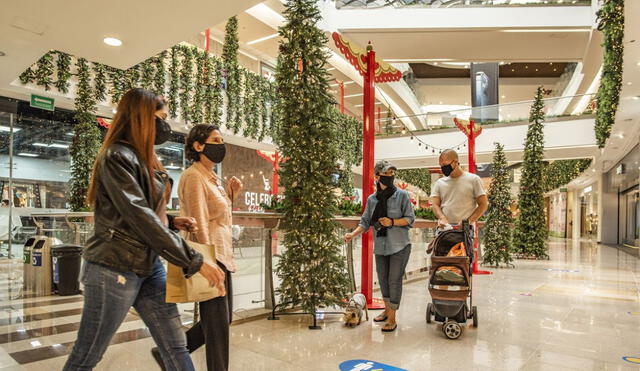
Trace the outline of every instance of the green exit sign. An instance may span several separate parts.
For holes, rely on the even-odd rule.
[[[33,94],[31,96],[30,106],[36,108],[42,109],[45,110],[54,111],[54,100],[55,99],[46,97]]]

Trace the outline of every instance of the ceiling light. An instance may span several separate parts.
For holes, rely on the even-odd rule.
[[[504,99],[507,97],[504,95],[502,95],[501,98]]]
[[[103,39],[103,42],[108,45],[111,46],[117,47],[122,45],[122,41],[116,38],[108,37]]]
[[[258,39],[247,42],[247,45],[251,45],[264,41],[277,37],[279,34],[280,33],[275,33]]]
[[[49,147],[56,148],[66,149],[70,147],[69,146],[68,144],[61,144],[55,143],[50,145],[49,146]]]
[[[632,85],[632,82],[630,81],[626,83],[628,84],[626,85]]]
[[[640,96],[635,96],[631,99],[638,100],[640,99]]]
[[[49,147],[49,145],[44,143],[37,142],[32,144],[33,146],[44,147]]]
[[[336,70],[336,68],[334,67],[333,67],[326,69],[327,73],[329,71]]]
[[[32,157],[39,157],[39,155],[34,153],[22,152],[17,154],[19,155],[17,156]]]
[[[10,132],[11,130],[11,128],[7,126],[1,126],[0,124],[0,132]],[[23,129],[19,128],[15,128],[14,126],[13,131],[15,132],[17,132]]]
[[[621,139],[625,138],[624,137],[624,134],[622,133],[621,133],[617,136]]]
[[[515,69],[510,70],[513,72],[515,72]]]

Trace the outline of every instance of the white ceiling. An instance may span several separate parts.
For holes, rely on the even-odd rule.
[[[0,87],[6,86],[48,50],[54,49],[120,68],[128,68],[188,38],[212,24],[216,24],[260,2],[259,0],[211,1],[200,0],[177,2],[168,0],[113,0],[105,3],[87,0],[45,1],[23,0],[4,0],[0,12],[0,50],[7,55],[0,57]],[[123,40],[123,46],[111,47],[103,43],[104,37],[113,37]]]

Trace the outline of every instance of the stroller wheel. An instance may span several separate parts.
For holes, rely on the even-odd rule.
[[[433,310],[433,306],[432,303],[428,303],[427,309],[426,312],[426,322],[430,324],[431,323],[432,323]]]
[[[462,326],[455,321],[447,321],[443,326],[443,331],[446,337],[450,339],[455,339],[459,338],[462,334],[463,330]]]
[[[472,314],[473,323],[473,327],[478,327],[478,317],[477,308],[478,307],[474,306],[472,308],[473,313]]]

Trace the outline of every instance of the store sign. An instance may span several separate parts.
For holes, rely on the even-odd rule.
[[[31,94],[31,98],[30,105],[32,107],[50,111],[54,111],[54,99],[34,94]]]

